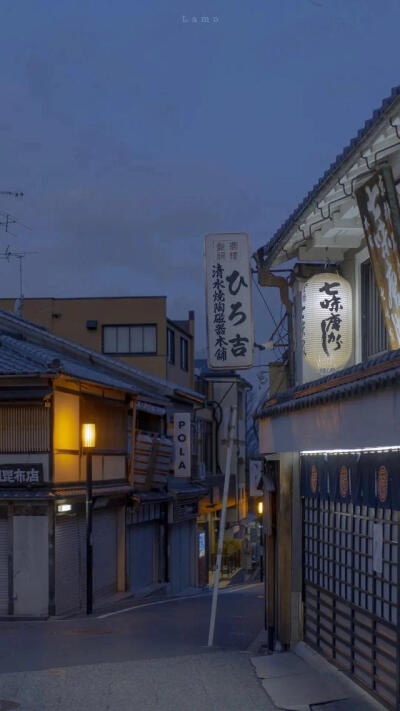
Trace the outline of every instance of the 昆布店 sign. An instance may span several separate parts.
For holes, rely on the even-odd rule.
[[[6,464],[0,463],[0,485],[10,485],[43,484],[43,467],[42,463],[28,464]]]
[[[253,364],[254,330],[253,323],[249,236],[243,233],[224,233],[220,234],[210,234],[205,237],[205,262],[207,321],[208,365],[211,370],[251,368]]]

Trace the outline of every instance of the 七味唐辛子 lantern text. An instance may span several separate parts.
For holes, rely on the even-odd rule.
[[[338,274],[330,273],[321,273],[312,277],[305,283],[302,298],[302,320],[303,352],[305,360],[314,368],[321,371],[333,371],[345,366],[352,354],[352,293],[350,283]]]

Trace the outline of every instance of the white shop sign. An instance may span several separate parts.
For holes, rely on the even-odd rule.
[[[176,477],[183,477],[190,478],[191,474],[191,418],[190,413],[174,413],[174,473]]]
[[[250,496],[263,496],[263,460],[258,460],[252,459],[249,463]]]
[[[248,235],[243,233],[234,233],[230,234],[210,234],[205,237],[205,266],[207,317],[208,367],[215,370],[251,368],[253,363],[254,334],[252,304],[250,258],[250,244]]]

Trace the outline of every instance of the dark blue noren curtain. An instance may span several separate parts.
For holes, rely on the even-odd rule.
[[[389,508],[400,511],[400,452],[367,452],[365,453],[304,455],[301,459],[301,495],[305,497],[327,499],[331,501],[382,508]]]
[[[318,455],[306,455],[301,458],[301,496],[309,498],[329,498],[329,470],[327,456],[320,454]]]
[[[346,454],[329,455],[329,478],[330,500],[343,503],[352,503],[356,504],[361,503],[361,492],[359,466],[359,454]]]
[[[400,506],[400,456],[398,452],[375,452],[361,454],[359,466],[362,485],[362,493],[363,503],[371,507],[390,508],[399,510]]]

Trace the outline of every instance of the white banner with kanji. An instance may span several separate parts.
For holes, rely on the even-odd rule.
[[[205,237],[205,260],[207,319],[208,363],[209,369],[230,369],[251,368],[253,364],[254,335],[250,259],[250,243],[248,235],[243,233],[224,233],[222,234],[210,234]]]

